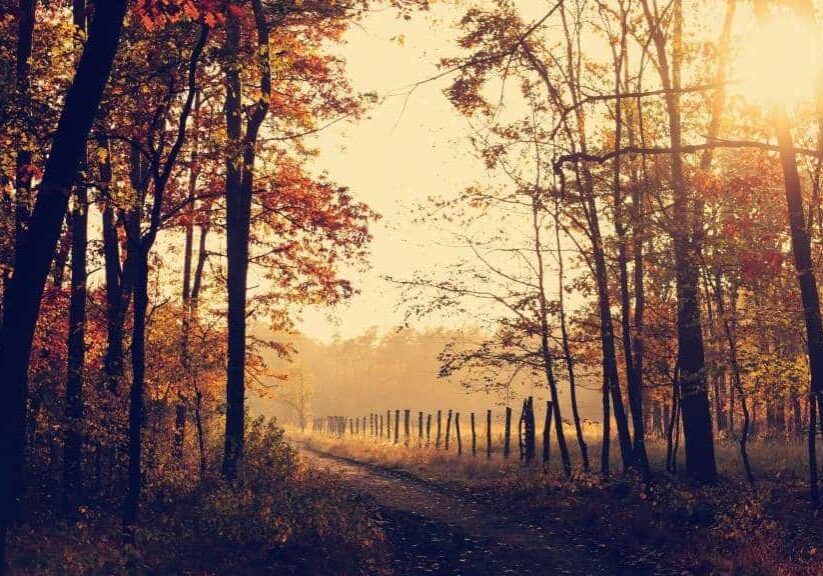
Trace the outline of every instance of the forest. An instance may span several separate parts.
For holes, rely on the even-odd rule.
[[[820,466],[823,436],[823,322],[817,276],[823,269],[823,1],[796,0],[0,0],[0,574],[822,574]]]

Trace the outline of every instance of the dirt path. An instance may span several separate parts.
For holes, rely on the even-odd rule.
[[[310,466],[326,470],[338,476],[347,487],[363,496],[374,506],[389,540],[393,564],[398,574],[453,574],[476,575],[622,574],[630,573],[611,565],[607,556],[589,542],[576,542],[571,534],[545,528],[484,507],[467,495],[457,494],[448,488],[401,471],[393,470],[324,453],[303,445],[299,448]]]

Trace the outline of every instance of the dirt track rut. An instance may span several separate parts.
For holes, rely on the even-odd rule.
[[[374,507],[389,541],[392,564],[397,574],[490,575],[520,574],[527,575],[578,574],[590,575],[628,573],[610,565],[609,561],[600,554],[597,547],[575,542],[569,535],[490,509],[467,495],[457,493],[445,486],[412,475],[403,471],[388,469],[318,451],[304,445],[299,447],[310,466],[325,470],[338,476],[347,487],[361,495]]]

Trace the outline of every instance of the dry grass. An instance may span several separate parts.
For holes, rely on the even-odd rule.
[[[462,455],[458,455],[456,441],[452,433],[448,452],[442,440],[439,448],[434,448],[434,438],[428,446],[413,433],[407,447],[401,434],[397,444],[391,439],[349,434],[339,437],[300,431],[294,428],[286,428],[290,437],[321,450],[372,463],[430,474],[436,473],[447,480],[493,478],[514,468],[521,468],[516,436],[511,439],[511,455],[507,461],[503,456],[503,426],[493,426],[492,452],[491,459],[487,459],[484,431],[478,433],[476,457],[472,455],[471,437],[464,434]],[[749,458],[757,480],[780,480],[801,483],[807,477],[808,455],[806,444],[766,440],[750,440],[748,444]],[[715,448],[719,473],[726,481],[737,482],[745,479],[738,443],[718,438]],[[659,471],[665,469],[666,443],[662,438],[647,441],[647,451],[652,469]],[[594,430],[587,430],[586,437],[591,469],[598,472],[600,464],[601,443]],[[550,476],[561,479],[563,470],[556,439],[552,436],[548,471]],[[572,428],[566,428],[566,438],[574,470],[582,470],[580,451]],[[610,454],[610,469],[617,474],[622,469],[619,446],[613,439]],[[681,439],[677,460],[678,469],[683,469],[685,462]],[[537,437],[537,461],[541,459],[541,436]],[[818,461],[823,461],[823,447],[818,446]]]
[[[521,465],[517,445],[513,442],[512,458],[506,462],[497,449],[487,461],[484,444],[478,446],[478,456],[472,457],[470,438],[460,457],[452,440],[449,451],[418,445],[414,436],[408,446],[383,439],[348,434],[340,438],[291,430],[289,436],[318,450],[389,468],[398,468],[427,479],[460,485],[482,498],[491,493],[495,501],[504,501],[513,513],[533,517],[540,521],[558,521],[578,527],[585,537],[618,550],[621,558],[634,558],[642,564],[660,558],[685,568],[685,573],[763,575],[823,574],[822,518],[810,509],[805,481],[807,461],[806,445],[757,440],[750,442],[749,455],[758,482],[752,488],[744,479],[737,443],[718,441],[715,448],[722,481],[716,486],[704,488],[693,486],[683,477],[662,473],[666,450],[665,442],[657,440],[648,443],[649,458],[656,473],[654,484],[645,488],[637,478],[620,475],[619,446],[612,444],[612,478],[604,482],[597,473],[583,474],[579,471],[579,452],[571,429],[569,437],[575,472],[571,481],[565,481],[554,442],[548,474],[540,465],[528,467]],[[593,470],[599,470],[600,444],[589,437],[589,451]],[[684,458],[681,447],[678,463],[681,470]],[[501,446],[501,438],[496,436],[495,448]]]

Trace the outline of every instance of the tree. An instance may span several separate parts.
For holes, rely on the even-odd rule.
[[[87,283],[86,255],[88,242],[88,192],[85,184],[81,183],[75,187],[74,207],[72,211],[70,234],[71,238],[72,254],[68,336],[68,352],[66,394],[66,418],[68,423],[64,443],[64,504],[67,509],[73,509],[83,489],[82,463],[81,456],[83,437],[82,433],[84,406],[83,394],[86,344],[85,339]],[[85,31],[85,0],[76,0],[73,4],[73,23],[79,32]],[[85,158],[80,163],[85,166]]]
[[[650,36],[655,47],[661,82],[664,90],[671,150],[671,185],[673,190],[675,218],[672,229],[677,279],[677,292],[678,310],[677,315],[678,343],[679,391],[685,438],[687,472],[698,481],[712,483],[716,481],[717,475],[714,453],[714,444],[707,385],[699,294],[700,249],[694,238],[695,202],[689,193],[683,173],[681,115],[679,92],[681,88],[680,78],[683,49],[682,29],[683,23],[682,2],[675,0],[674,7],[671,60],[667,51],[662,19],[656,4],[643,0],[642,5]]]
[[[67,191],[71,189],[115,54],[126,9],[126,1],[113,0],[99,6],[92,20],[85,48],[63,108],[27,231],[22,238],[15,257],[13,276],[8,283],[3,313],[3,327],[14,326],[15,330],[3,329],[0,335],[0,375],[2,434],[0,457],[6,464],[0,474],[0,499],[2,511],[0,518],[0,545],[4,551],[8,525],[17,509],[22,488],[22,474],[26,424],[27,373],[34,329],[50,263],[54,253],[68,201]]]

